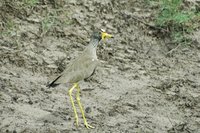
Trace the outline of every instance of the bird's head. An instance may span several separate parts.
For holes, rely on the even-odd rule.
[[[106,33],[104,29],[101,29],[101,39],[104,40],[107,38],[113,38],[113,35]]]
[[[94,31],[91,37],[91,38],[98,39],[100,41],[101,40],[105,40],[107,38],[113,38],[113,36],[112,35],[105,32],[106,31],[102,29],[98,31]]]

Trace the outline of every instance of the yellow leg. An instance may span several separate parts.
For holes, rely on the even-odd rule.
[[[85,119],[85,114],[81,103],[80,100],[80,88],[77,82],[75,85],[77,89],[76,97],[77,101],[78,104],[81,111],[84,122],[84,126],[85,124],[86,128],[90,129],[88,128],[94,128],[94,127],[88,124],[86,118]]]
[[[70,88],[68,92],[70,97],[70,99],[74,112],[76,122],[76,126],[78,126],[78,117],[77,112],[75,106],[74,101],[72,97],[72,93],[74,89],[74,87],[75,89],[77,85],[75,83],[72,88]]]

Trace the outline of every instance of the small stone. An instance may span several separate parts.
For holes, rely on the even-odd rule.
[[[30,99],[28,102],[31,106],[33,103]]]
[[[91,108],[89,107],[88,106],[85,110],[86,113],[91,113]]]

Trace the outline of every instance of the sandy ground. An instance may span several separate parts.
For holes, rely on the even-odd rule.
[[[64,12],[59,13],[58,17],[62,19],[68,16],[70,24],[63,26],[52,24],[54,27],[41,32],[40,23],[45,16],[47,12],[54,13],[55,9],[50,4],[46,3],[42,6],[37,6],[25,19],[14,16],[10,16],[18,25],[17,30],[13,33],[11,37],[4,37],[0,39],[0,50],[1,54],[0,71],[0,132],[15,133],[39,133],[58,133],[75,132],[107,133],[111,132],[144,133],[200,133],[200,37],[200,31],[195,32],[192,37],[195,41],[189,46],[180,46],[176,50],[169,53],[172,47],[167,45],[165,41],[152,34],[152,31],[131,17],[149,18],[154,12],[154,5],[146,6],[144,1],[133,0],[128,2],[119,0],[95,1],[94,2],[69,0],[68,2],[59,1],[56,5],[61,6]],[[63,85],[50,89],[46,87],[48,80],[63,70],[66,64],[75,58],[85,47],[88,43],[91,32],[93,27],[103,28],[114,35],[115,38],[100,44],[97,52],[101,63],[92,77],[86,81],[80,82],[81,91],[81,99],[85,109],[88,122],[96,128],[88,130],[84,126],[79,109],[80,120],[78,129],[74,124],[73,111],[69,100],[68,89]],[[13,14],[12,10],[6,14]]]

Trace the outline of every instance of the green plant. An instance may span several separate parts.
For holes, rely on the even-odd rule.
[[[160,12],[156,20],[156,25],[163,28],[167,29],[168,32],[169,30],[169,35],[175,43],[180,43],[186,41],[184,40],[188,40],[185,35],[191,32],[193,28],[191,24],[190,24],[195,15],[194,11],[184,8],[184,4],[182,0],[161,0]]]
[[[70,20],[67,13],[64,12],[64,10],[53,10],[49,12],[45,15],[45,16],[43,20],[41,22],[41,27],[42,33],[43,35],[50,31],[54,31],[60,28],[61,30],[64,26],[65,27],[72,24],[74,22]],[[64,16],[61,14],[65,14]]]
[[[42,24],[42,29],[43,33],[45,33],[49,31],[55,24],[56,22],[56,18],[53,16],[47,16],[43,19]]]
[[[34,6],[40,1],[38,0],[23,0],[23,3],[27,6],[33,7]]]
[[[6,21],[2,21],[2,32],[0,33],[1,37],[3,35],[12,35],[16,33],[16,29],[17,27],[15,23],[12,19],[7,19]]]

